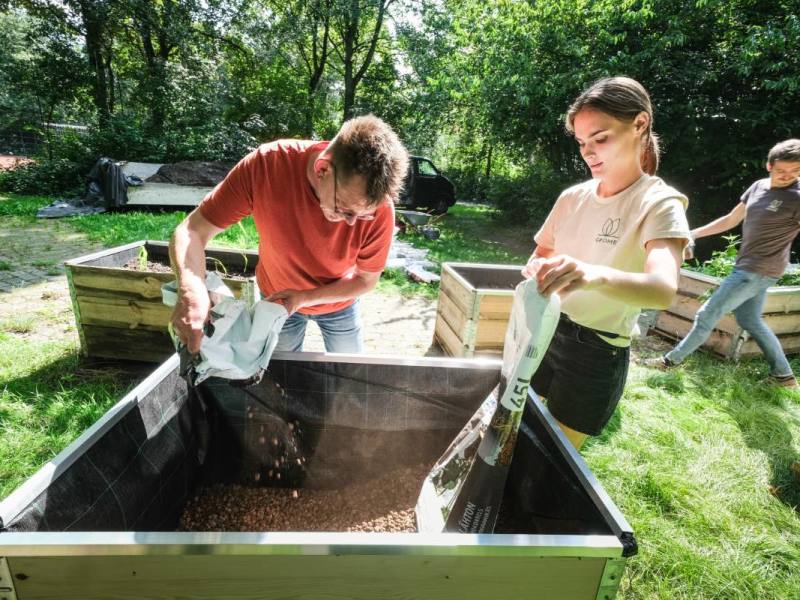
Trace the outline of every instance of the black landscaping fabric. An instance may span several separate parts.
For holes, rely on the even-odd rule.
[[[216,483],[235,483],[313,488],[343,488],[397,467],[433,464],[498,381],[499,369],[273,360],[261,384],[241,389],[223,380],[210,379],[192,391],[174,371],[161,381],[28,506],[6,524],[8,531],[170,531],[176,527],[181,508],[200,486]],[[533,413],[528,411],[514,458],[523,467],[507,489],[508,504],[497,528],[517,533],[608,533],[608,526]],[[526,495],[531,493],[545,501],[531,503]]]
[[[192,186],[215,186],[222,181],[236,163],[230,162],[188,161],[161,165],[156,173],[147,178],[145,182],[167,183]]]

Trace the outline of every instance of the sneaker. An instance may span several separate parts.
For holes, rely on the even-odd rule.
[[[795,376],[791,375],[780,377],[770,375],[764,379],[763,379],[761,383],[769,386],[793,389],[797,389],[799,387],[798,382]]]
[[[654,368],[665,371],[672,368],[677,366],[672,362],[665,356],[661,356],[659,357],[646,359],[640,363],[647,367]]]

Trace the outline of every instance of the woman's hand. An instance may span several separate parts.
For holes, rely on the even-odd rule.
[[[538,282],[538,290],[544,297],[554,293],[566,294],[578,289],[584,289],[588,290],[597,288],[607,283],[607,268],[599,265],[594,265],[580,261],[568,255],[559,255],[544,259],[539,259],[538,271],[535,275]],[[529,268],[531,260],[525,268]]]

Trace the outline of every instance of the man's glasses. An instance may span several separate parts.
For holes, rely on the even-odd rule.
[[[331,166],[333,170],[334,178],[334,192],[333,196],[334,202],[334,213],[338,215],[349,222],[354,220],[371,221],[375,219],[375,214],[358,215],[350,211],[340,210],[338,206],[337,197],[337,171],[334,165],[331,162]]]

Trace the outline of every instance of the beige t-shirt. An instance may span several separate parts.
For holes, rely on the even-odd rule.
[[[541,228],[534,237],[537,244],[588,263],[608,266],[622,271],[640,273],[644,272],[646,252],[645,245],[648,241],[663,238],[678,238],[689,239],[689,228],[685,212],[688,202],[687,197],[665,183],[659,178],[645,174],[625,190],[611,197],[599,197],[596,192],[599,181],[594,179],[571,187],[562,193]],[[567,295],[562,299],[562,311],[575,322],[594,329],[618,334],[621,338],[606,338],[610,343],[620,346],[629,346],[631,335],[638,334],[637,319],[641,310],[597,291],[578,290]]]

